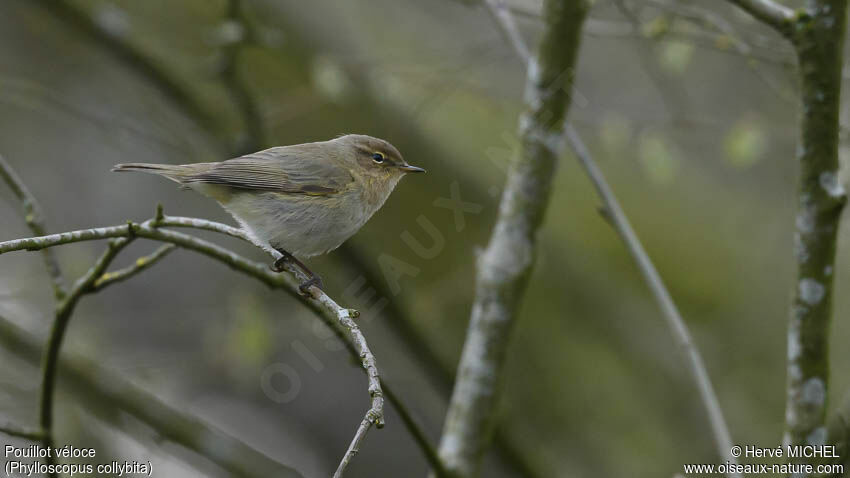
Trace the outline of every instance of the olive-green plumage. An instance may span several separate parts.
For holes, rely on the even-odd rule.
[[[409,172],[425,172],[420,168],[408,165],[394,146],[383,140],[363,135],[346,135],[328,141],[277,147],[221,162],[174,165],[131,163],[116,165],[112,171],[138,171],[160,175],[217,200],[241,225],[257,244],[268,249],[284,250],[295,256],[306,257],[324,253],[334,249],[359,230],[382,205],[403,175]]]

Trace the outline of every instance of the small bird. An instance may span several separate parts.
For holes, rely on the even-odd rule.
[[[310,278],[299,286],[303,294],[310,285],[323,286],[321,279],[298,259],[326,253],[333,250],[358,231],[384,203],[399,181],[407,173],[426,171],[421,168],[409,165],[394,146],[384,140],[364,135],[350,134],[327,141],[276,147],[221,162],[214,162],[177,165],[134,163],[116,165],[111,171],[136,171],[160,175],[180,184],[182,188],[192,189],[215,200],[231,214],[255,243],[269,251],[277,250],[283,256],[270,265],[273,271],[282,272],[284,262],[291,262],[303,270]]]

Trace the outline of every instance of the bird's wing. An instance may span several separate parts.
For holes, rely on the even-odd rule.
[[[210,168],[185,178],[184,182],[196,182],[223,185],[237,189],[266,191],[323,196],[337,193],[347,184],[353,180],[352,176],[342,167],[330,160],[320,161],[304,159],[310,155],[299,154],[298,150],[290,151],[291,147],[281,147],[266,150],[214,164]]]

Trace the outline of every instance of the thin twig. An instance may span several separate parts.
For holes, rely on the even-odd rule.
[[[0,155],[0,176],[6,183],[22,204],[25,220],[29,228],[35,235],[39,236],[47,234],[44,222],[44,215],[40,205],[24,183],[8,163],[2,155]],[[64,278],[57,260],[52,250],[45,249],[42,254],[47,271],[52,283],[55,300],[62,300],[66,294],[66,287]]]
[[[141,272],[151,267],[164,258],[177,247],[172,244],[165,244],[149,255],[137,258],[132,265],[127,267],[110,272],[106,272],[96,279],[92,286],[92,292],[96,292],[116,283],[124,281]]]
[[[636,46],[639,58],[647,75],[653,83],[670,116],[675,120],[685,116],[684,112],[687,108],[688,97],[687,92],[680,82],[672,81],[669,74],[663,70],[655,59],[654,44],[649,43],[645,40],[637,42]],[[633,25],[636,30],[640,30],[641,22],[638,14],[627,5],[624,0],[614,0],[613,2],[618,11]]]
[[[527,112],[520,117],[519,126],[521,145],[507,177],[507,184],[501,198],[498,217],[487,246],[478,258],[474,304],[438,451],[449,472],[461,477],[477,476],[485,451],[489,448],[495,421],[495,412],[500,382],[503,375],[508,341],[534,262],[538,230],[549,202],[557,154],[552,145],[562,134],[562,126],[571,102],[573,74],[580,40],[581,27],[589,7],[588,2],[572,0],[547,0],[544,4],[544,33],[535,58],[529,61],[525,97]],[[522,47],[521,38],[509,16],[493,2],[488,2],[496,18],[510,21],[513,29],[505,31],[521,57],[529,50]]]
[[[569,123],[565,129],[567,140],[592,183],[604,205],[604,210],[609,221],[622,239],[660,307],[668,326],[671,330],[678,346],[686,356],[689,371],[696,384],[712,430],[717,452],[720,457],[733,463],[738,462],[730,453],[732,445],[731,435],[715,392],[700,353],[692,338],[687,326],[657,270],[643,247],[610,187],[575,129]],[[728,476],[742,476],[738,473],[728,473]]]
[[[40,416],[40,425],[43,432],[41,439],[42,445],[48,449],[53,448],[53,405],[55,393],[55,386],[59,355],[65,333],[75,307],[81,297],[92,291],[94,282],[103,274],[117,254],[133,240],[132,236],[110,240],[107,248],[89,271],[77,281],[71,291],[59,304],[53,321],[42,361],[42,373],[41,392],[39,404]],[[55,454],[48,454],[47,463],[55,463]],[[55,472],[47,474],[52,477],[57,476]]]
[[[713,44],[717,44],[719,39],[725,39],[740,56],[744,58],[744,63],[755,75],[762,82],[782,99],[788,101],[793,100],[787,88],[783,88],[762,67],[762,63],[766,60],[753,53],[753,47],[739,37],[730,23],[711,10],[696,7],[675,1],[669,2],[662,0],[649,0],[653,5],[666,11],[697,26],[705,26],[717,31],[721,35],[714,39]],[[789,51],[785,53],[787,58],[769,59],[786,72],[794,71],[796,66]],[[626,13],[627,18],[634,24],[639,27],[639,18],[621,1],[616,1],[618,8]],[[779,44],[771,44],[771,50],[780,53],[782,47],[787,47],[787,41]],[[679,97],[684,98],[684,93],[680,87]],[[643,60],[649,66],[648,60]],[[657,69],[657,65],[650,68]]]

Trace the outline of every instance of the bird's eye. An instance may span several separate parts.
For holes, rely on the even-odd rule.
[[[377,152],[372,155],[372,157],[373,161],[380,164],[384,162],[385,158],[383,154]]]

